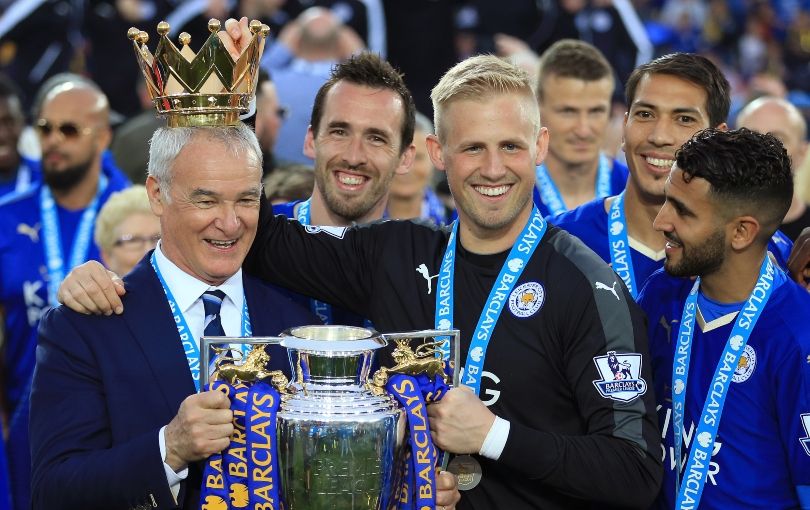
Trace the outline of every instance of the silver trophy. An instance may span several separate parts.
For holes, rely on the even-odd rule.
[[[277,417],[277,447],[280,469],[281,495],[285,510],[387,510],[395,507],[397,491],[401,484],[406,425],[405,411],[383,389],[389,376],[394,373],[444,375],[447,362],[451,368],[451,385],[458,383],[458,330],[426,330],[407,333],[380,334],[371,329],[343,326],[304,326],[287,330],[278,337],[248,338],[207,338],[203,339],[202,366],[214,366],[212,373],[203,372],[203,385],[210,379],[249,382],[261,379],[271,382],[281,393],[281,402]],[[279,344],[286,349],[293,375],[291,383],[280,371],[267,370],[269,345]],[[371,372],[375,354],[390,345],[394,365]],[[245,345],[254,345],[248,353],[242,354]],[[441,352],[450,357],[443,363]],[[217,353],[212,361],[209,351]]]

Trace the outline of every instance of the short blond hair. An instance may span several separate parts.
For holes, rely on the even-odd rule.
[[[96,243],[102,251],[110,251],[116,242],[115,227],[133,214],[140,214],[153,215],[148,198],[145,186],[141,185],[136,185],[121,191],[112,194],[100,210],[96,218],[94,237]]]
[[[431,98],[434,110],[434,123],[437,135],[441,141],[444,137],[444,128],[441,122],[441,117],[443,110],[447,105],[456,100],[483,100],[491,96],[512,93],[522,94],[529,98],[537,112],[534,119],[536,130],[540,129],[539,111],[530,79],[527,72],[514,64],[493,55],[479,55],[469,58],[457,64],[448,71],[431,91]]]

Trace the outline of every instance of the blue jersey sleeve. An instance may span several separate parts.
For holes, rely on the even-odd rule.
[[[788,267],[787,263],[790,254],[793,247],[793,243],[785,234],[778,230],[777,230],[772,237],[768,245],[768,251],[772,253],[779,267],[786,271]]]

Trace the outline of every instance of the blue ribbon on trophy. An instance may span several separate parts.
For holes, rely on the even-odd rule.
[[[223,381],[213,381],[207,388],[224,392],[231,401],[231,409],[234,415],[234,429],[229,447],[221,453],[210,456],[204,468],[200,505],[200,510],[225,510],[233,508],[281,509],[279,495],[279,472],[276,437],[276,416],[280,401],[279,393],[269,384],[263,381],[256,381],[247,386],[241,382],[233,385]]]
[[[409,442],[406,446],[408,453],[405,459],[404,478],[402,487],[399,493],[399,510],[435,508],[436,484],[435,478],[438,456],[431,438],[426,405],[440,400],[449,389],[442,376],[434,375],[432,378],[425,374],[416,375],[392,374],[386,385],[386,390],[405,408],[408,419]]]

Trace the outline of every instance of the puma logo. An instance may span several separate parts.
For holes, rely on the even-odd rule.
[[[617,281],[614,281],[613,285],[610,287],[603,283],[596,280],[595,285],[596,290],[605,290],[611,292],[616,298],[616,299],[620,301],[619,295],[616,290]]]
[[[17,233],[21,234],[26,235],[31,239],[31,241],[36,243],[39,242],[39,237],[38,232],[41,227],[40,223],[36,223],[33,227],[28,225],[24,223],[20,223],[17,227]]]
[[[416,272],[420,273],[427,282],[429,296],[432,292],[432,280],[438,277],[438,273],[437,275],[430,276],[426,264],[422,263],[416,268]]]

